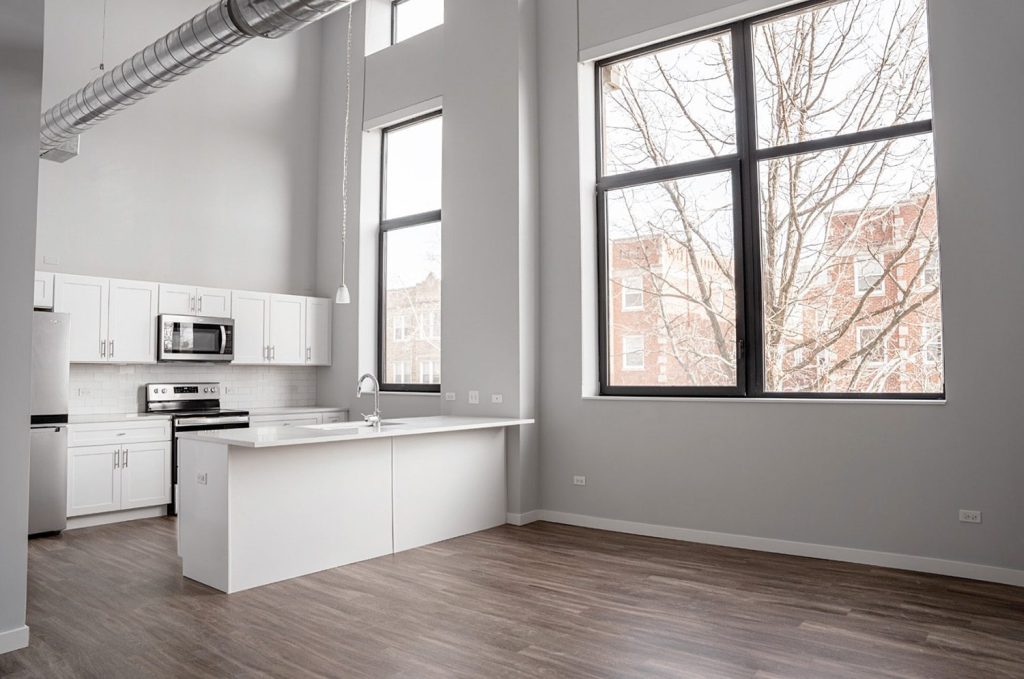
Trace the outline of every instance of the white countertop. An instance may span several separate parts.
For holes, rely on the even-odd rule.
[[[70,415],[68,419],[68,424],[106,423],[105,422],[115,423],[148,420],[169,420],[171,415],[159,413],[110,413],[108,414]]]
[[[287,415],[308,413],[341,412],[347,411],[347,408],[324,406],[286,406],[282,407],[277,407],[255,408],[249,410],[250,416],[264,416]]]
[[[255,448],[309,444],[362,439],[396,437],[479,429],[508,427],[535,423],[533,419],[486,417],[433,416],[425,417],[397,418],[383,421],[380,430],[366,425],[361,422],[354,422],[294,427],[251,427],[247,429],[233,429],[179,433],[178,439],[219,443],[235,446]]]

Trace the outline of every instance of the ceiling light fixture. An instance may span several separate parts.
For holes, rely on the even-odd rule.
[[[352,301],[346,282],[346,255],[347,233],[348,189],[348,154],[350,115],[352,19],[353,7],[349,6],[346,41],[346,92],[344,122],[344,132],[342,162],[342,207],[341,230],[341,282],[337,290],[335,300],[336,304],[348,304]]]

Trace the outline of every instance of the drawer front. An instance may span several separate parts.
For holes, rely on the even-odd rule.
[[[314,414],[305,414],[303,415],[279,416],[272,417],[268,416],[255,418],[251,418],[250,423],[250,427],[294,427],[320,424],[320,419],[318,415]]]
[[[170,423],[167,419],[147,422],[123,422],[101,423],[73,424],[69,425],[68,447],[166,441],[170,441]]]
[[[335,412],[327,412],[322,414],[321,418],[323,424],[329,424],[346,422],[347,418],[344,412],[340,411]]]

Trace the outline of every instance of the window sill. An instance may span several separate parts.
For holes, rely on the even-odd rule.
[[[379,393],[383,396],[389,396],[393,395],[398,396],[407,396],[430,397],[439,397],[443,394],[439,392],[407,391],[382,391]]]
[[[763,398],[741,397],[704,397],[668,396],[664,397],[652,396],[622,396],[600,395],[582,395],[582,401],[631,401],[656,402],[724,403],[771,404],[839,404],[862,405],[901,405],[924,406],[943,406],[947,404],[947,399],[854,399],[830,398]]]

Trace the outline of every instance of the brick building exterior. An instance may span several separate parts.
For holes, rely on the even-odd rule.
[[[412,287],[388,290],[386,297],[386,326],[384,371],[386,382],[394,384],[440,384],[440,304],[441,280],[431,272],[423,281]]]

